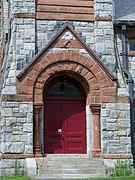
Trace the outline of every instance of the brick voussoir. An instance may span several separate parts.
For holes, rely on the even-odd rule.
[[[81,62],[78,60],[82,59],[80,57],[80,54],[73,51],[71,51],[70,54],[70,60],[77,62]]]
[[[95,78],[93,74],[88,71],[88,72],[84,77],[88,80],[88,84],[90,80],[94,78]]]
[[[59,52],[55,53],[55,55],[56,59],[55,57],[54,60],[52,58],[51,63],[53,62],[62,61],[64,60],[63,57],[63,52]]]
[[[64,51],[63,54],[63,60],[70,60],[71,59],[70,56],[70,52],[68,51]]]
[[[39,73],[43,68],[43,66],[39,63],[37,64],[32,68]]]
[[[50,64],[51,62],[52,61],[48,61],[48,60],[45,56],[39,63],[43,68]]]
[[[46,71],[47,75],[49,76],[53,74],[54,74],[55,70],[54,72],[53,67],[49,67],[51,68],[47,68]]]
[[[84,65],[90,70],[95,63],[88,58],[87,59]]]
[[[95,75],[96,77],[96,73],[97,74],[101,72],[101,68],[95,63],[94,64],[90,69]]]
[[[43,88],[43,84],[39,82],[36,82],[35,88],[38,89],[42,89]]]
[[[33,69],[32,70],[28,75],[28,77],[35,79],[36,79],[36,78],[38,74],[38,72]]]

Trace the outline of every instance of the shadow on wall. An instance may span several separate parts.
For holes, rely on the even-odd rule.
[[[115,18],[118,19],[122,20],[135,21],[135,1],[133,0],[115,0]]]

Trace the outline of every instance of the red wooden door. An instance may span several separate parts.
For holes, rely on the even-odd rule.
[[[72,154],[81,153],[86,153],[86,134],[85,105],[85,100],[81,98],[64,99],[58,100],[57,98],[55,99],[47,98],[45,102],[45,128],[44,126],[45,132],[45,136],[44,140],[45,148],[45,153],[59,153],[63,154],[74,153]]]

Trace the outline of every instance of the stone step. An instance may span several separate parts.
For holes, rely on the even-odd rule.
[[[79,165],[73,164],[57,164],[59,165],[50,164],[52,165],[48,164],[50,165],[46,164],[38,164],[38,167],[41,168],[49,169],[50,168],[53,166],[53,169],[61,169],[59,168],[68,169],[79,168],[83,169],[88,167],[91,168],[102,169],[103,165],[101,166],[100,166],[97,164],[93,166],[94,165],[90,164],[86,163],[88,164],[77,164]]]
[[[83,169],[79,168],[81,169],[55,169],[51,170],[53,169],[41,170],[40,169],[39,174],[44,174],[42,173],[49,174],[83,174],[81,173],[86,174],[92,174],[99,173],[103,173],[103,168],[99,170],[100,169],[96,169],[92,168],[94,169],[89,168]]]
[[[103,166],[103,163],[100,164],[94,163],[93,164],[89,162],[81,162],[83,163],[77,162],[63,162],[65,161],[56,163],[54,162],[55,163],[51,162],[45,162],[47,163],[43,162],[45,163],[40,162],[37,164],[41,167],[42,166],[47,167],[51,166],[58,167],[66,167],[70,166],[79,167],[81,166],[86,167],[87,166],[92,167],[96,167],[94,168]]]
[[[54,180],[59,179],[63,180],[61,179],[65,180],[63,179],[69,180],[74,179],[78,180],[76,179],[91,178],[97,178],[106,177],[104,174],[104,173],[99,174],[101,173],[97,174],[61,174],[63,175],[59,174],[41,174],[38,176],[36,176],[32,177],[32,180],[42,180],[52,179]]]
[[[52,158],[48,157],[44,157],[43,159],[39,158],[36,159],[39,161],[49,161],[62,160],[67,160],[68,162],[69,159],[73,161],[76,160],[78,160],[83,161],[88,160],[92,162],[97,162],[97,163],[101,162],[101,159],[92,159],[88,157],[83,157],[79,158],[78,156],[78,158],[68,157],[63,158],[65,157],[59,157],[55,158],[57,157],[54,158],[50,157]]]
[[[80,157],[78,158],[84,157],[88,158],[88,155],[86,154],[46,154],[46,156],[44,157],[51,158],[69,158],[67,157],[72,158],[77,158]]]
[[[49,165],[54,164],[54,165],[57,164],[55,165],[62,164],[66,164],[64,163],[69,164],[74,164],[72,163],[76,164],[80,164],[84,163],[82,164],[88,164],[86,163],[94,165],[98,164],[99,166],[103,164],[103,163],[101,159],[97,160],[98,159],[83,158],[67,158],[63,157],[65,158],[56,158],[52,159],[51,157],[51,159],[49,158],[37,159],[37,162],[41,164],[41,163],[44,164],[51,164]]]
[[[105,177],[105,167],[103,163],[102,159],[91,159],[90,157],[82,155],[75,156],[73,155],[57,155],[55,156],[51,155],[43,158],[36,158],[37,163],[38,167],[38,176],[36,176],[37,180],[40,179],[74,179],[96,177]]]

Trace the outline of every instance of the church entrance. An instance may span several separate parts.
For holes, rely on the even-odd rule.
[[[45,94],[44,99],[45,99],[44,114],[45,118],[44,127],[44,147],[45,147],[44,151],[45,153],[68,154],[85,154],[86,152],[86,114],[85,110],[86,106],[85,101],[85,94],[83,89],[80,84],[71,78],[70,78],[66,75],[61,76],[50,81],[45,90]]]

